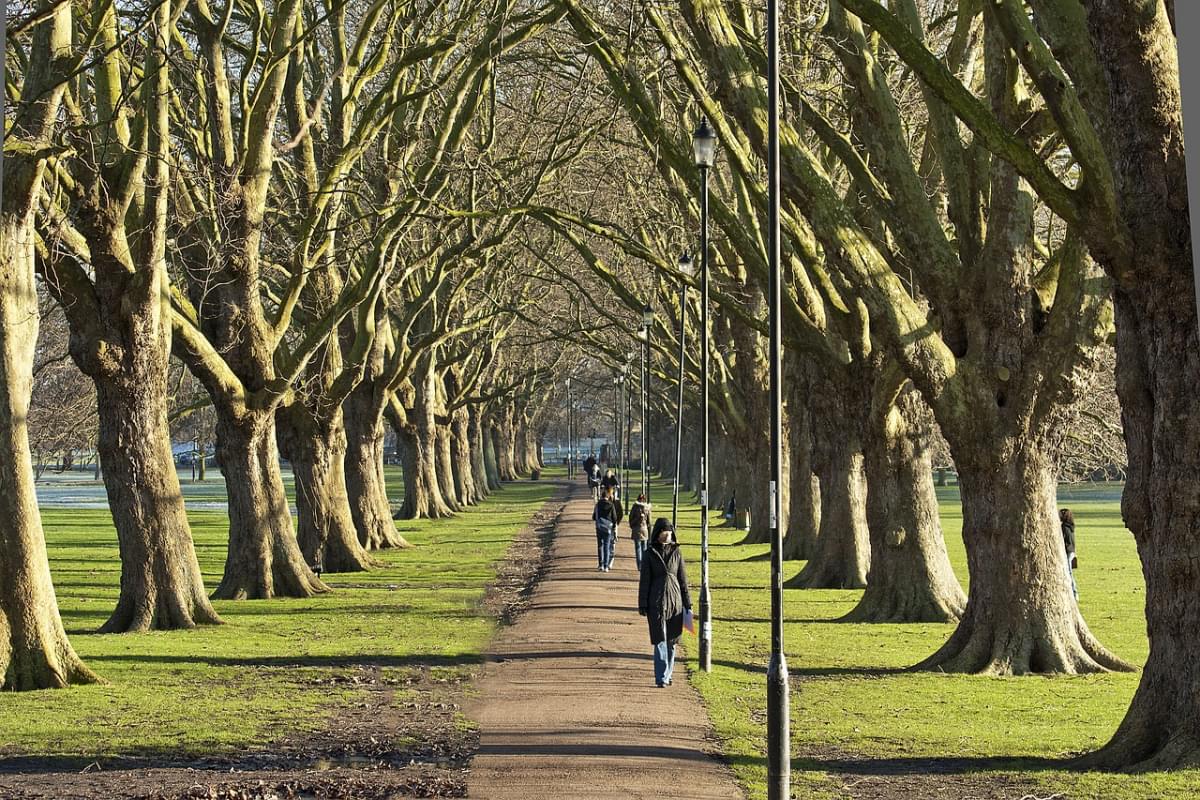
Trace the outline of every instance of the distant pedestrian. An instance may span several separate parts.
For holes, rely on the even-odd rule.
[[[639,591],[639,613],[647,618],[654,659],[655,683],[660,688],[671,684],[675,655],[675,649],[684,627],[684,616],[692,611],[684,561],[678,545],[673,542],[673,526],[668,518],[658,518],[653,527],[652,544],[645,556],[640,574]]]
[[[597,461],[594,454],[589,453],[589,456],[584,460],[583,465],[586,477],[590,480],[593,473],[593,468],[597,466]]]
[[[614,501],[611,489],[606,489],[602,494],[600,499],[595,505],[592,517],[595,523],[598,552],[598,571],[605,572],[610,571],[614,558],[615,543],[617,528],[623,517],[620,505]]]
[[[588,484],[592,494],[593,501],[596,502],[600,499],[601,477],[600,467],[598,463],[593,463],[588,474]]]
[[[1078,599],[1078,592],[1077,585],[1073,572],[1077,567],[1075,521],[1072,510],[1065,508],[1060,510],[1059,515],[1067,565],[1067,572],[1070,579],[1074,597]]]
[[[651,513],[651,508],[644,494],[640,494],[629,511],[629,521],[634,548],[635,562],[639,573],[642,568],[644,558],[649,542],[649,521]]]
[[[616,474],[614,470],[610,468],[605,473],[601,480],[601,489],[608,488],[612,488],[614,497],[619,499],[621,491],[620,479]]]

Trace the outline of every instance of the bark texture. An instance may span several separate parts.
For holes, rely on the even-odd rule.
[[[367,551],[410,546],[398,532],[392,517],[384,469],[384,436],[382,392],[368,378],[351,392],[344,404],[347,447],[345,458],[346,483],[350,510],[359,541]]]
[[[867,585],[867,575],[870,563],[870,549],[865,506],[866,488],[861,447],[852,439],[836,442],[831,441],[818,448],[817,467],[820,483],[820,529],[814,550],[806,566],[786,584],[788,588],[817,589],[861,589]]]
[[[230,519],[229,546],[223,578],[212,597],[219,599],[268,599],[274,597],[307,597],[329,590],[313,572],[300,550],[292,524],[291,515],[280,471],[273,412],[258,412],[235,416],[218,405],[217,456],[226,481]]]
[[[850,622],[957,622],[965,607],[966,597],[950,565],[940,525],[938,502],[933,485],[930,449],[930,419],[914,388],[903,389],[895,405],[885,399],[881,413],[874,414],[866,435],[867,517],[871,550],[867,587],[860,602],[842,621]]]
[[[1082,96],[1100,129],[1112,168],[1121,219],[1128,227],[1128,249],[1093,247],[1116,283],[1117,381],[1129,459],[1129,475],[1122,499],[1123,517],[1136,540],[1146,582],[1146,613],[1150,652],[1129,710],[1109,744],[1081,761],[1087,768],[1158,769],[1200,766],[1200,555],[1200,418],[1196,400],[1200,377],[1200,350],[1186,179],[1177,44],[1170,16],[1174,5],[1137,0],[1085,3],[1089,41],[1098,55],[1100,76],[1091,83],[1071,60],[1072,77],[1092,90]]]
[[[361,572],[371,568],[371,561],[360,541],[351,513],[345,472],[346,438],[341,409],[318,414],[299,401],[283,407],[277,412],[277,433],[282,455],[290,461],[295,481],[298,518],[297,541],[306,562],[324,572]]]
[[[171,450],[166,401],[167,349],[155,346],[154,339],[163,331],[144,330],[135,324],[127,353],[127,367],[116,376],[96,378],[99,429],[98,444],[106,493],[117,533],[121,562],[120,594],[115,610],[99,631],[105,633],[181,629],[222,622],[206,596]]]
[[[396,517],[403,519],[434,519],[450,517],[454,513],[443,500],[436,475],[434,443],[430,424],[418,425],[410,422],[393,401],[387,413],[397,434],[398,447],[404,478],[405,499]]]
[[[12,127],[4,134],[6,153],[0,209],[0,690],[31,690],[94,682],[99,679],[76,655],[62,626],[52,582],[34,486],[28,435],[28,418],[39,315],[35,273],[34,204],[41,186],[46,161],[34,152],[48,144],[64,90],[55,72],[65,66],[58,60],[70,57],[71,4],[57,5],[37,27],[22,93],[25,100],[12,111]]]

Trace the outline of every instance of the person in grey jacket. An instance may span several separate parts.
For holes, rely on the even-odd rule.
[[[678,546],[673,540],[673,528],[670,519],[660,517],[655,522],[652,534],[652,543],[643,560],[639,585],[639,613],[647,618],[653,654],[656,687],[671,685],[676,646],[684,628],[684,614],[691,614],[691,604],[684,561]]]

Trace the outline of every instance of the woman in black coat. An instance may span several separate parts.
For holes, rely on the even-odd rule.
[[[655,683],[660,688],[671,684],[676,645],[682,634],[685,613],[691,614],[691,603],[683,557],[673,538],[674,530],[668,518],[659,518],[655,523],[651,538],[652,544],[643,559],[639,588],[639,614],[647,617],[651,643],[654,649]]]

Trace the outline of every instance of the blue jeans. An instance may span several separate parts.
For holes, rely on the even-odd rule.
[[[598,557],[598,566],[602,568],[611,566],[614,556],[615,534],[602,535],[597,533]]]
[[[648,545],[648,540],[633,539],[633,543],[636,567],[639,572],[641,571],[643,561]]]
[[[675,646],[667,639],[654,646],[653,656],[656,684],[661,685],[671,681],[675,659]]]

